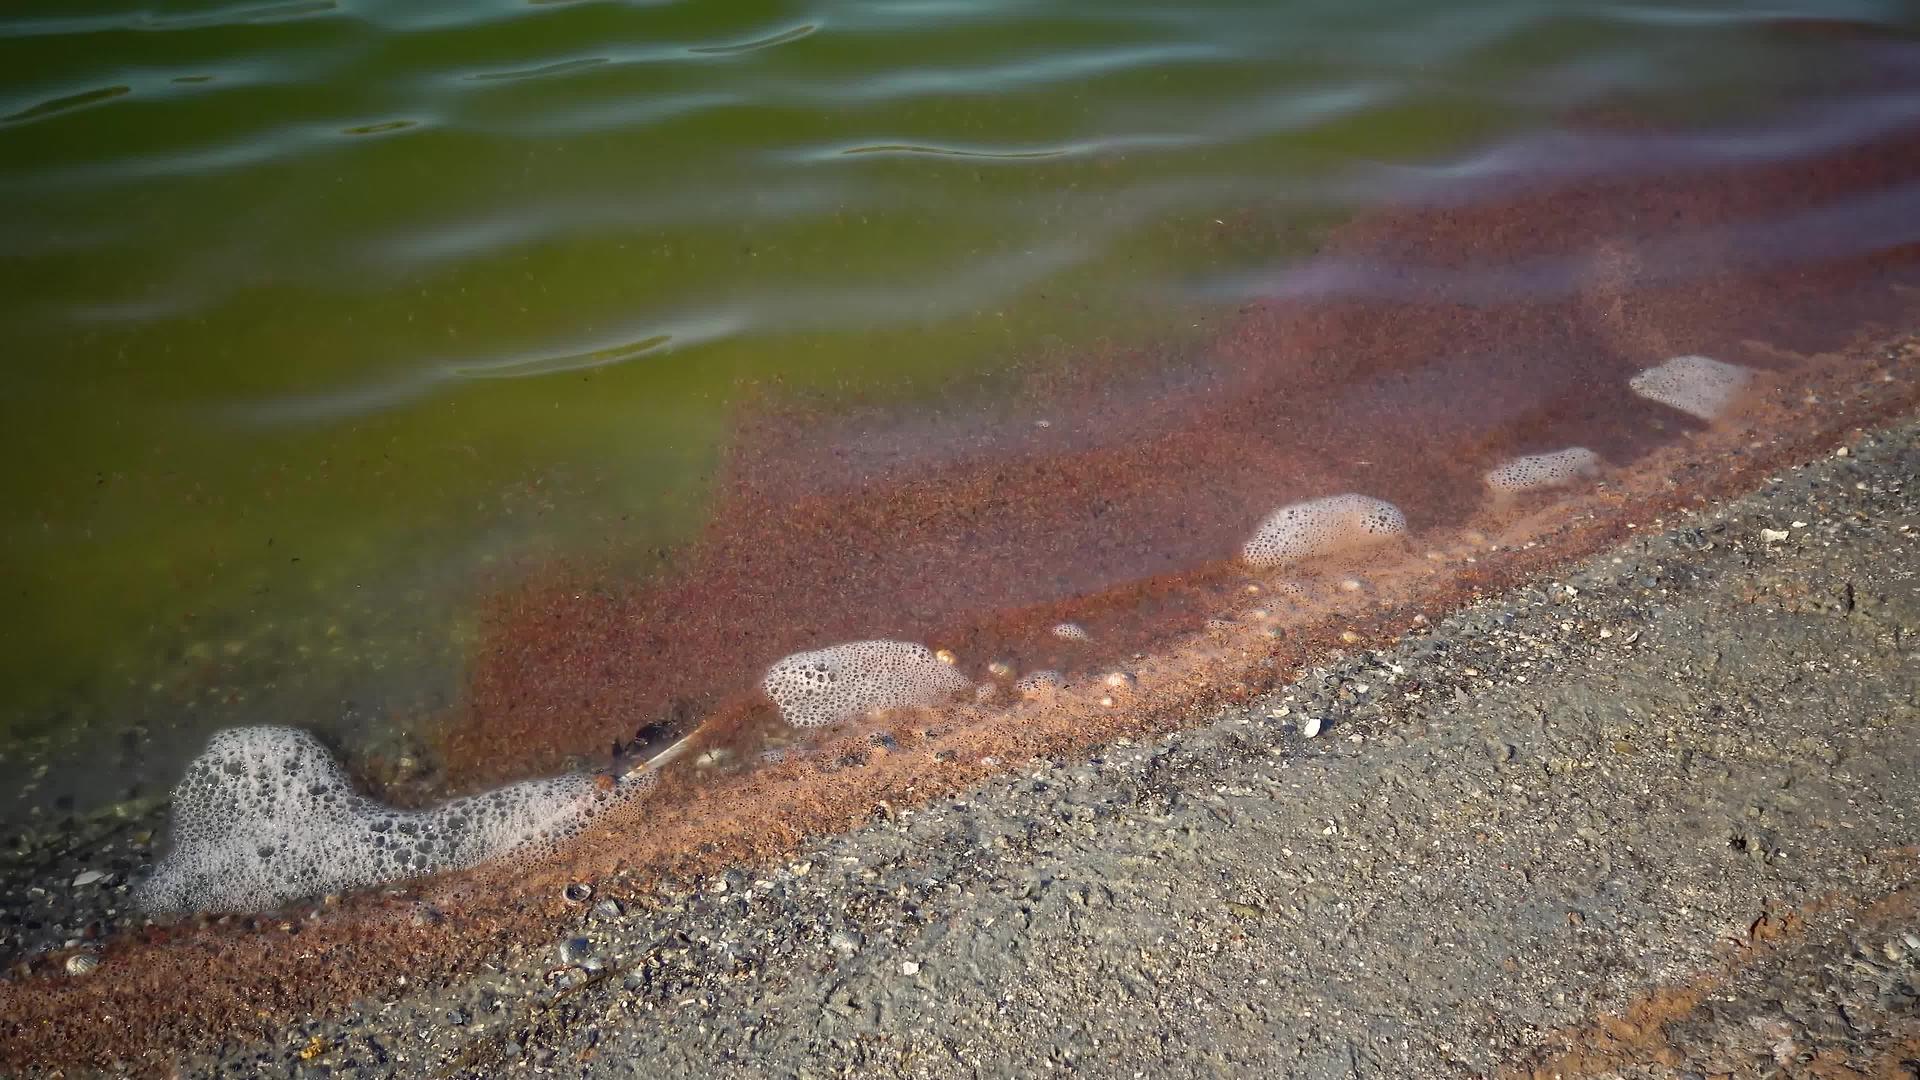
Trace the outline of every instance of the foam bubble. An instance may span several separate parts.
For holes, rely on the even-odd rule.
[[[848,643],[790,655],[770,666],[761,684],[787,723],[799,727],[822,726],[857,717],[875,710],[932,706],[971,687],[967,678],[922,645],[901,641],[877,640]]]
[[[1406,520],[1403,513],[1391,503],[1368,496],[1350,493],[1308,500],[1282,507],[1266,517],[1241,551],[1243,561],[1257,567],[1272,567],[1303,558],[1325,555],[1348,549],[1375,545],[1406,534]]]
[[[1630,388],[1640,396],[1688,413],[1702,420],[1711,421],[1724,414],[1746,389],[1754,374],[1749,369],[1698,355],[1687,355],[1672,358],[1656,366],[1641,371],[1629,381]]]
[[[1486,485],[1498,496],[1508,497],[1528,492],[1560,487],[1597,475],[1603,463],[1596,453],[1583,447],[1572,447],[1563,450],[1513,458],[1488,471],[1485,475]]]
[[[1065,686],[1064,676],[1057,670],[1046,669],[1028,673],[1014,683],[1014,690],[1025,697],[1037,697],[1053,692]]]
[[[615,784],[586,774],[527,781],[419,811],[395,810],[356,793],[334,756],[307,731],[269,726],[233,729],[216,734],[205,751],[189,765],[172,798],[172,848],[135,894],[137,905],[150,912],[251,911],[279,906],[297,899],[469,867],[495,859],[538,859],[578,834],[593,816],[616,803],[642,796],[656,782],[652,772],[635,773]]]

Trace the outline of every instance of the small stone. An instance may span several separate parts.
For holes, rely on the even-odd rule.
[[[920,970],[920,965],[917,961],[909,960],[901,963],[901,971],[903,975],[910,976],[916,975]]]
[[[859,951],[864,946],[864,936],[857,931],[845,929],[839,929],[830,934],[828,941],[830,947],[844,955],[851,955]]]
[[[594,916],[603,920],[612,920],[620,918],[623,914],[623,908],[619,901],[609,898],[601,901],[593,907]]]
[[[89,870],[81,873],[72,880],[72,887],[81,887],[93,884],[104,880],[108,875],[100,871],[94,870]]]
[[[1322,721],[1317,717],[1305,717],[1300,723],[1299,729],[1302,736],[1309,739],[1315,738],[1322,731]]]

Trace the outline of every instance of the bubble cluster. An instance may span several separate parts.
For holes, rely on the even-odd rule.
[[[1697,355],[1687,355],[1672,358],[1654,367],[1643,370],[1629,381],[1630,388],[1640,396],[1685,412],[1702,420],[1711,421],[1724,414],[1745,390],[1752,379],[1752,371],[1743,367]]]
[[[614,784],[583,774],[527,781],[418,811],[394,810],[357,793],[333,755],[308,732],[264,725],[216,733],[206,750],[189,764],[173,796],[171,849],[136,893],[137,905],[150,912],[251,911],[276,907],[297,899],[467,867],[502,858],[535,859],[549,854],[581,831],[594,814],[651,790],[654,774],[641,772]]]
[[[876,640],[847,643],[790,655],[770,666],[761,685],[786,722],[797,727],[816,727],[858,717],[874,710],[931,706],[972,687],[966,677],[922,645],[902,641]]]
[[[1584,447],[1573,447],[1562,450],[1513,458],[1485,473],[1485,483],[1498,496],[1512,496],[1528,492],[1560,487],[1598,474],[1602,463],[1598,454]]]
[[[1059,671],[1048,669],[1031,672],[1023,676],[1014,683],[1014,691],[1025,697],[1035,697],[1044,695],[1065,687],[1065,678]]]
[[[1331,554],[1346,549],[1376,545],[1406,534],[1406,518],[1395,505],[1374,497],[1351,493],[1303,501],[1282,507],[1265,518],[1240,553],[1244,562],[1256,567],[1273,567],[1298,559]]]

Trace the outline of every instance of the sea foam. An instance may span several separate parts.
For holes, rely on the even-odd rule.
[[[534,860],[550,853],[583,830],[592,817],[619,803],[642,797],[656,783],[652,772],[634,773],[616,783],[584,774],[531,780],[418,811],[393,809],[357,793],[333,755],[311,734],[294,728],[263,726],[220,731],[189,765],[173,796],[171,849],[136,891],[135,903],[148,912],[256,911],[279,906],[297,899],[469,867],[492,860]]]
[[[1712,421],[1724,414],[1744,392],[1752,380],[1753,372],[1747,368],[1697,355],[1675,357],[1638,373],[1628,381],[1633,392],[1643,397],[1690,414],[1702,420]]]
[[[1513,458],[1488,471],[1484,478],[1487,485],[1497,497],[1511,497],[1529,492],[1565,486],[1598,475],[1602,462],[1598,454],[1584,447],[1572,447],[1562,450]]]
[[[1296,560],[1381,544],[1405,534],[1407,526],[1404,514],[1393,504],[1374,497],[1351,493],[1318,498],[1283,506],[1266,517],[1242,549],[1241,558],[1254,567],[1273,567]]]
[[[768,668],[761,685],[786,722],[797,727],[817,727],[855,718],[876,710],[933,706],[972,687],[966,677],[922,645],[903,641],[873,640],[847,643],[789,655]]]

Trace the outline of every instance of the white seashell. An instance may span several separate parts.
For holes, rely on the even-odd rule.
[[[1303,719],[1298,727],[1302,736],[1309,739],[1316,738],[1322,728],[1322,721],[1317,717],[1309,717]]]

